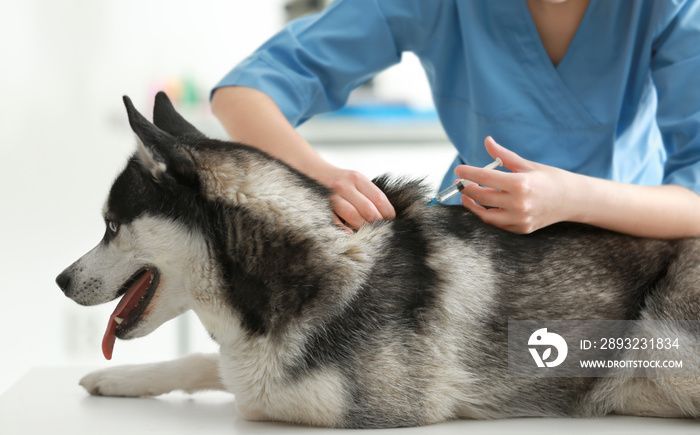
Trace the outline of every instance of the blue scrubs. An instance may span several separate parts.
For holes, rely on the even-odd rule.
[[[380,71],[399,62],[403,51],[415,52],[426,71],[440,120],[459,154],[443,181],[443,189],[454,181],[453,167],[464,162],[481,167],[491,161],[482,144],[487,135],[527,159],[595,177],[645,185],[678,184],[700,193],[700,1],[592,0],[565,56],[556,67],[551,63],[539,36],[525,0],[336,0],[324,12],[292,22],[224,77],[216,87],[238,85],[256,88],[271,96],[294,126],[317,114],[335,110],[344,105],[350,92]]]

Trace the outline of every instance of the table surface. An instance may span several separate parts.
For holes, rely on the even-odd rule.
[[[12,387],[0,397],[0,435],[60,433],[99,435],[156,433],[171,434],[226,434],[230,435],[255,433],[260,434],[312,433],[317,434],[348,432],[321,428],[311,428],[286,424],[246,422],[236,413],[232,394],[209,392],[192,395],[173,393],[155,398],[144,399],[91,397],[78,384],[78,380],[90,370],[86,368],[45,368],[32,369]],[[555,433],[604,435],[626,433],[664,435],[683,433],[699,433],[700,421],[611,416],[598,419],[516,419],[493,421],[453,421],[426,427],[382,430],[381,434],[412,433],[443,435],[452,434],[532,434]],[[364,430],[363,434],[376,431]]]

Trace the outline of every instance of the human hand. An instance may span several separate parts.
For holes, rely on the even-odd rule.
[[[395,219],[395,210],[384,193],[370,180],[359,172],[332,167],[328,167],[322,174],[314,174],[317,179],[332,190],[331,203],[336,215],[335,220],[338,225],[347,228],[359,229],[366,223],[384,219]]]
[[[485,222],[502,229],[521,234],[527,234],[554,223],[567,220],[573,213],[573,204],[568,194],[567,186],[571,173],[560,169],[527,160],[498,144],[490,136],[485,139],[486,150],[494,158],[499,157],[510,173],[462,165],[455,168],[455,174],[460,178],[475,182],[462,189],[462,204]],[[486,209],[483,205],[496,208]]]

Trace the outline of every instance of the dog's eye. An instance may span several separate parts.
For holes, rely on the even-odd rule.
[[[109,231],[114,235],[116,235],[119,229],[119,225],[117,223],[110,221],[107,223]]]

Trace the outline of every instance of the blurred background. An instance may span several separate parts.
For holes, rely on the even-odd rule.
[[[146,362],[172,358],[193,351],[216,351],[216,347],[192,313],[166,324],[148,337],[116,344],[112,362],[103,361],[100,346],[107,320],[117,301],[100,307],[81,307],[64,297],[53,281],[58,273],[99,242],[104,232],[101,211],[109,186],[136,145],[125,116],[121,96],[128,93],[142,112],[149,115],[154,94],[161,89],[168,93],[185,116],[208,135],[224,138],[223,130],[209,112],[209,91],[225,73],[284,25],[287,20],[324,6],[323,0],[99,0],[1,0],[0,5],[0,245],[0,394],[31,367],[65,365],[104,366],[110,364]],[[320,117],[300,127],[302,134],[329,160],[339,166],[356,169],[371,177],[384,173],[424,177],[436,186],[455,155],[436,119],[424,74],[416,58],[407,54],[401,64],[385,72],[353,95],[348,107],[337,114]]]

